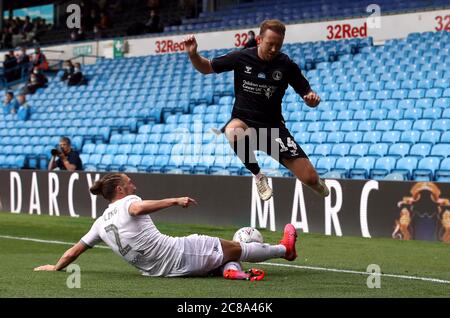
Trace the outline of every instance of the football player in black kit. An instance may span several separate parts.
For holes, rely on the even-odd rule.
[[[231,118],[221,130],[226,136],[235,152],[244,164],[246,168],[252,172],[255,177],[258,192],[262,200],[269,200],[272,195],[272,190],[269,185],[267,177],[261,173],[260,168],[254,155],[255,150],[263,150],[290,170],[302,183],[308,186],[321,196],[325,197],[329,195],[329,190],[324,181],[320,179],[318,175],[307,156],[294,139],[286,127],[281,108],[282,99],[288,86],[291,85],[309,107],[316,107],[320,102],[320,98],[311,88],[297,64],[281,51],[286,29],[284,24],[277,20],[265,20],[260,25],[259,43],[257,47],[234,51],[222,56],[209,60],[199,55],[197,51],[198,45],[194,35],[188,36],[184,42],[186,51],[194,67],[203,74],[218,73],[229,71],[234,71],[234,78],[235,100]]]

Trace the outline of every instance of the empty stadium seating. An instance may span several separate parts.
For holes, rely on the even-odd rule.
[[[32,113],[30,121],[19,121],[12,115],[0,114],[0,167],[46,169],[51,150],[58,142],[59,136],[68,135],[80,152],[86,170],[115,171],[140,171],[152,173],[178,173],[248,175],[247,171],[231,150],[223,135],[217,136],[210,129],[221,127],[229,118],[233,102],[233,73],[228,73],[205,76],[195,72],[184,53],[167,55],[116,59],[103,59],[92,65],[85,65],[85,71],[90,79],[89,85],[69,88],[54,77],[48,87],[29,97]],[[323,101],[316,109],[308,108],[290,87],[283,100],[283,112],[287,125],[321,175],[332,173],[344,178],[363,179],[367,178],[380,179],[395,173],[406,179],[448,181],[450,177],[450,48],[450,32],[410,34],[407,39],[387,41],[383,46],[373,46],[371,40],[360,40],[289,44],[284,47],[285,52],[306,69],[305,74]],[[258,159],[263,170],[274,176],[292,176],[287,170],[265,154],[258,153]],[[225,53],[229,50],[214,50],[201,52],[208,58]]]

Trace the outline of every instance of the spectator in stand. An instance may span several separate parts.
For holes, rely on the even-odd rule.
[[[64,63],[64,72],[62,76],[61,77],[61,81],[65,81],[68,80],[69,76],[73,75],[74,71],[74,66],[71,60],[66,60]]]
[[[150,13],[150,17],[146,24],[145,25],[148,33],[155,33],[160,31],[160,18],[156,11],[155,10],[151,10]]]
[[[73,74],[68,76],[68,83],[67,81],[68,86],[72,86],[83,85],[87,82],[82,72],[81,71],[81,64],[79,63],[75,63],[74,66],[74,72]]]
[[[256,40],[254,31],[250,30],[249,32],[248,30],[248,39],[245,45],[243,46],[246,48],[256,47],[257,46],[257,42]]]
[[[27,75],[28,75],[30,68],[30,58],[26,52],[26,47],[22,47],[21,49],[21,53],[17,56],[17,64],[22,67],[20,67],[20,77]]]
[[[111,2],[109,7],[112,15],[113,16],[119,14],[123,11],[123,0],[114,0],[116,1],[112,1],[112,4]]]
[[[18,94],[18,101],[19,107],[17,111],[17,115],[20,120],[25,121],[29,119],[30,115],[30,107],[27,103],[26,101],[26,97],[24,94],[20,94],[19,96]]]
[[[158,0],[148,0],[147,2],[147,6],[149,10],[158,9],[160,8],[160,1]]]
[[[10,91],[9,91],[5,93],[5,97],[3,103],[3,111],[4,115],[13,114],[17,113],[18,107],[19,109],[19,104],[17,100],[14,96],[14,93]]]
[[[72,31],[70,37],[71,37],[71,41],[81,41],[85,40],[85,35],[83,29],[83,27],[79,27],[81,28],[77,30],[76,29]]]
[[[25,20],[21,28],[23,33],[29,33],[33,31],[34,27],[30,20],[30,17],[26,15]]]
[[[11,48],[12,46],[12,35],[13,35],[10,27],[8,28],[4,28],[1,40],[3,44],[3,48]]]
[[[35,67],[34,67],[32,72],[26,85],[22,90],[22,94],[33,94],[37,91],[36,90],[40,88],[45,87],[48,81],[46,77],[39,68]]]
[[[49,65],[45,55],[41,52],[40,47],[36,47],[35,50],[35,52],[32,57],[32,61],[33,67],[37,67],[38,69],[43,70],[45,71],[49,69]]]
[[[4,73],[5,79],[7,83],[11,82],[17,79],[17,61],[15,57],[14,52],[13,50],[10,50],[8,54],[5,55],[4,62],[3,61]]]

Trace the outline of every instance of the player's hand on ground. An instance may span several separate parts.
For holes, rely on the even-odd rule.
[[[314,92],[312,91],[307,94],[308,95],[303,96],[303,99],[306,104],[310,107],[316,107],[320,102],[320,97]]]
[[[48,265],[45,265],[34,268],[34,271],[56,271],[56,267],[55,265],[51,265],[47,264]]]
[[[194,199],[187,197],[179,197],[181,198],[177,198],[177,203],[178,205],[184,207],[182,208],[187,208],[189,206],[193,204],[198,205],[196,201]]]
[[[194,35],[190,35],[186,37],[183,42],[185,46],[185,51],[191,56],[196,54],[198,45]]]

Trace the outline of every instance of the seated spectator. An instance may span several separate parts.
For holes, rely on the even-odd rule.
[[[111,25],[111,24],[110,20],[108,16],[105,12],[101,12],[100,15],[100,20],[97,26],[99,29],[104,30],[108,29]]]
[[[160,18],[156,11],[155,10],[151,10],[150,13],[150,17],[146,24],[145,25],[148,33],[155,33],[160,31]]]
[[[84,85],[88,82],[81,71],[81,64],[79,63],[75,63],[74,66],[74,72],[73,74],[68,76],[68,83],[67,81],[68,86]]]
[[[48,166],[48,170],[53,170],[57,168],[60,170],[67,170],[69,171],[82,170],[82,162],[78,152],[72,149],[70,139],[67,137],[61,137],[59,143],[59,147],[51,151],[52,158],[51,159]]]
[[[45,70],[44,71],[49,69],[49,65],[45,55],[42,53],[39,47],[35,47],[35,52],[32,57],[32,60],[31,60],[34,67],[38,67],[38,69],[43,70]]]
[[[248,30],[248,39],[245,45],[243,46],[246,48],[256,47],[257,46],[257,42],[256,40],[254,31],[250,30],[249,32]]]
[[[34,67],[33,70],[32,74],[31,74],[27,83],[26,86],[23,87],[22,92],[24,94],[33,94],[37,91],[36,90],[40,88],[45,87],[48,81],[46,77],[38,67]]]
[[[14,51],[10,50],[8,54],[6,54],[4,60],[3,64],[5,77],[6,82],[11,82],[17,79],[18,79],[17,74],[17,61],[14,54]]]
[[[17,111],[19,107],[19,104],[15,97],[13,92],[7,92],[6,91],[5,96],[3,103],[3,112],[5,115],[10,114],[15,114]]]
[[[66,60],[64,63],[64,72],[62,76],[61,77],[61,81],[65,81],[69,79],[67,78],[74,73],[74,66],[71,61],[72,60]]]
[[[21,53],[17,56],[17,64],[22,67],[20,67],[20,73],[21,77],[25,75],[28,75],[30,68],[30,58],[26,52],[26,47],[22,47],[21,49]]]
[[[70,35],[71,41],[82,41],[86,39],[85,36],[83,29],[84,28],[81,28],[77,30],[76,29],[72,31]]]
[[[33,31],[34,27],[30,20],[30,17],[26,15],[25,20],[21,28],[23,33],[29,33]]]
[[[20,94],[19,96],[18,94],[18,101],[19,107],[17,111],[17,115],[19,119],[25,121],[29,119],[30,115],[30,108],[26,101],[26,97],[24,94]]]

